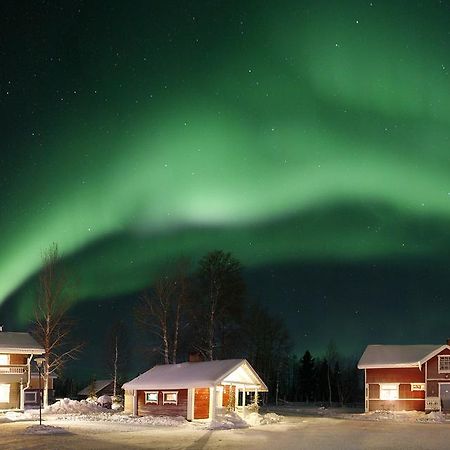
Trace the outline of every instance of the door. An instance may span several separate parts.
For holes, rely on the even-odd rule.
[[[450,412],[450,383],[441,383],[440,386],[440,390],[441,410],[444,412]]]

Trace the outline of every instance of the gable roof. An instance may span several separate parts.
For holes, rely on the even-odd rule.
[[[78,392],[78,395],[89,395],[93,392],[96,394],[100,391],[105,388],[112,383],[113,383],[113,380],[109,379],[105,380],[95,380],[92,387],[92,383],[85,387],[85,388]]]
[[[368,345],[357,365],[359,369],[380,368],[393,368],[416,367],[420,367],[424,362],[432,357],[448,346],[445,345]]]
[[[31,354],[42,354],[46,352],[43,347],[37,343],[35,339],[28,333],[24,332],[6,332],[0,331],[0,353],[8,353]]]
[[[244,359],[230,359],[226,360],[219,360],[199,362],[187,362],[178,364],[162,365],[158,365],[123,385],[122,388],[128,390],[157,389],[180,389],[200,387],[212,387],[219,384],[229,375],[238,369],[242,367],[246,368],[251,376],[254,380],[254,385],[257,385],[261,391],[267,391],[267,387],[248,362]]]

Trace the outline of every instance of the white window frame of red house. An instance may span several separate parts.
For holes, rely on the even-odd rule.
[[[177,405],[178,403],[178,391],[163,391],[163,405],[168,404],[173,404]],[[173,400],[166,400],[166,394],[175,395],[175,399]]]
[[[380,383],[379,386],[380,386],[380,390],[379,399],[382,400],[398,400],[399,398],[399,383]],[[383,398],[382,396],[382,392],[385,391],[393,391],[396,390],[396,397],[394,398]]]
[[[145,404],[154,404],[158,405],[159,403],[159,392],[157,391],[144,391],[145,399]],[[148,395],[150,394],[156,394],[156,401],[154,400],[148,400]]]
[[[450,355],[438,355],[438,373],[450,373]],[[446,364],[449,367],[445,369],[441,369],[441,360],[443,359],[447,359]]]

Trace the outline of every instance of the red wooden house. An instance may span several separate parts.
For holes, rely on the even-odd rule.
[[[369,345],[364,352],[358,364],[358,368],[365,371],[365,411],[384,410],[397,410],[439,411],[450,412],[450,340],[444,345]]]
[[[255,371],[245,359],[230,359],[224,360],[193,362],[156,366],[132,380],[122,385],[125,392],[125,411],[137,415],[159,415],[182,416],[188,420],[199,419],[214,419],[221,411],[232,410],[245,413],[246,406],[254,401],[259,392],[267,392],[267,387]]]

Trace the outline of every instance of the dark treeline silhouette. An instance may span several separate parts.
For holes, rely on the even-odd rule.
[[[352,404],[361,403],[363,398],[362,383],[358,369],[356,359],[340,357],[336,350],[332,355],[328,349],[324,356],[315,358],[308,350],[299,358],[293,357],[291,361],[292,387],[290,394],[286,399],[292,401],[296,401],[310,403],[319,403],[325,406],[337,405],[342,406],[348,404]],[[335,350],[334,343],[330,346]]]

